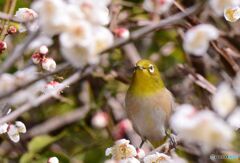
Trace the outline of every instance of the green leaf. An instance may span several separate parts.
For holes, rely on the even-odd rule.
[[[60,139],[63,135],[64,134],[61,134],[55,137],[50,136],[48,135],[44,135],[38,136],[32,139],[32,141],[28,144],[28,148],[29,152],[35,153],[39,152],[44,148],[56,141]]]
[[[25,153],[22,157],[21,156],[20,163],[27,163],[31,162],[31,161],[34,157],[35,154],[32,152],[27,152],[29,153]]]

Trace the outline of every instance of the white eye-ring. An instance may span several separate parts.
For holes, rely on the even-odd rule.
[[[154,73],[154,66],[152,65],[149,66],[149,71],[150,73]]]

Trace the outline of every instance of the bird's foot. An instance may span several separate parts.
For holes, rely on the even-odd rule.
[[[141,148],[145,142],[146,140],[146,138],[142,138],[142,140],[139,146],[139,148]]]
[[[169,138],[170,148],[176,148],[177,144],[177,142],[176,135],[172,134],[169,134],[168,136]]]

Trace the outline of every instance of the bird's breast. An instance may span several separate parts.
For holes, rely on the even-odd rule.
[[[173,103],[173,99],[171,93],[166,89],[162,89],[164,90],[161,90],[155,94],[150,96],[133,96],[129,93],[127,93],[126,100],[126,109],[128,116],[129,117],[133,124],[134,129],[143,137],[145,137],[151,140],[161,140],[165,135],[165,129],[169,118],[171,113]]]

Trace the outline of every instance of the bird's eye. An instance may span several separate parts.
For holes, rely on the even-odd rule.
[[[153,65],[150,65],[149,68],[149,72],[152,73],[154,72],[154,68]]]

